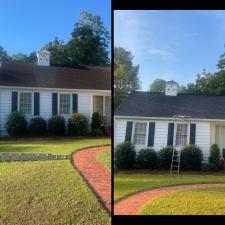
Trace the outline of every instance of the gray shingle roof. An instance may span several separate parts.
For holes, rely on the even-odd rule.
[[[167,96],[163,93],[149,92],[145,92],[135,91],[130,94],[115,110],[115,115],[120,116],[126,116],[149,117],[172,117],[177,115],[181,115],[190,116],[191,118],[206,119],[225,119],[225,96],[200,95],[188,94],[179,94],[176,96]]]
[[[47,66],[39,66],[34,64],[24,63],[3,63],[0,69],[0,86],[8,86],[31,87],[53,88],[82,89],[111,90],[111,68],[109,67],[79,66],[72,68],[61,67]]]

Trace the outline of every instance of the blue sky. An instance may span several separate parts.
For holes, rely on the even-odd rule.
[[[53,40],[55,36],[57,36],[64,41],[68,41],[76,21],[80,19],[80,11],[84,10],[100,15],[108,31],[111,32],[111,5],[110,0],[0,0],[0,6],[1,10],[0,15],[0,25],[1,29],[0,34],[0,46],[4,47],[9,54],[20,52],[29,53],[32,51],[37,51],[46,43]]]
[[[140,65],[140,70],[139,75],[142,85],[142,90],[147,90],[150,84],[154,79],[159,78],[167,80],[174,80],[181,84],[186,84],[195,81],[197,73],[200,73],[204,68],[208,72],[215,72],[217,69],[216,65],[220,56],[225,50],[224,46],[225,42],[225,11],[219,10],[145,10],[130,11],[119,10],[114,12],[114,42],[116,47],[123,47],[133,53],[134,57],[134,63]]]

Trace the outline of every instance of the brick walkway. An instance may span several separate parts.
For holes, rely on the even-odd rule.
[[[225,187],[225,184],[195,184],[193,185],[182,185],[178,186],[166,187],[158,188],[147,191],[137,193],[120,201],[114,205],[114,214],[117,215],[138,215],[141,207],[145,205],[147,203],[149,203],[156,198],[160,197],[162,195],[173,191],[182,190],[186,190],[196,188],[210,188],[221,187]]]
[[[98,199],[102,204],[104,208],[108,210],[108,212],[111,212],[111,172],[107,169],[102,166],[96,158],[96,153],[102,151],[111,150],[111,146],[101,146],[103,147],[98,147],[90,148],[83,150],[77,152],[77,153],[73,154],[73,163],[75,167],[80,173],[84,178],[85,180],[96,195]]]

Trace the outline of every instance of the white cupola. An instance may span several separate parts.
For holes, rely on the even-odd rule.
[[[41,51],[40,50],[37,54],[37,60],[38,60],[37,64],[41,66],[49,66],[50,64],[50,52],[49,52],[45,50]]]
[[[167,82],[166,81],[165,95],[168,96],[177,96],[178,90],[178,83],[172,80]]]

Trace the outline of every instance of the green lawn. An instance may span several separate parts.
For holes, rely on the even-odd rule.
[[[140,215],[225,215],[225,188],[207,188],[203,189],[197,189],[181,191],[172,192],[164,195],[154,200],[150,203],[146,204],[140,211]]]
[[[0,154],[1,152],[34,153],[42,153],[61,154],[65,155],[69,154],[77,149],[86,148],[84,147],[103,145],[112,143],[110,142],[112,141],[108,138],[89,138],[71,139],[65,138],[67,139],[51,140],[46,139],[40,140],[35,140],[11,141],[6,141],[0,140]]]
[[[111,150],[107,151],[98,152],[96,156],[97,160],[105,167],[109,170],[111,170]]]
[[[0,224],[9,225],[32,225],[36,224],[47,225],[51,224],[58,225],[81,225],[110,224],[110,217],[101,206],[92,192],[79,174],[73,167],[69,159],[62,161],[44,161],[20,162],[0,163]],[[110,139],[97,139],[53,140],[17,141],[0,141],[0,151],[17,152],[22,152],[64,154],[69,154],[73,151],[86,147],[99,145],[110,144]]]
[[[138,172],[126,173],[122,173],[122,172],[115,175],[114,176],[114,197],[115,201],[117,201],[127,196],[141,191],[159,187],[175,185],[188,184],[214,183],[225,183],[225,176],[223,175],[207,175],[203,174],[197,175],[191,175],[183,174],[179,175],[159,174],[145,174]]]

